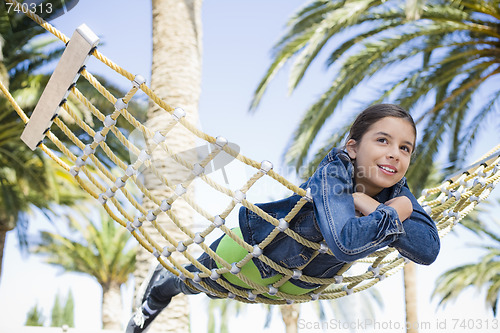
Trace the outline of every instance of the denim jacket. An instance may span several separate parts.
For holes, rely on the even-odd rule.
[[[410,191],[404,178],[396,184],[381,191],[375,198],[381,204],[368,216],[356,217],[354,203],[352,195],[354,186],[354,168],[348,155],[344,151],[334,148],[323,160],[313,175],[300,187],[311,189],[312,203],[306,203],[289,224],[290,228],[308,240],[316,242],[325,241],[334,256],[327,254],[319,254],[302,271],[305,275],[322,278],[332,278],[344,264],[364,257],[386,246],[394,247],[405,257],[419,264],[429,265],[436,259],[440,248],[440,241],[435,224]],[[294,269],[301,267],[312,258],[314,250],[304,246],[282,232],[264,249],[264,254],[274,261],[287,268]],[[239,223],[245,241],[252,245],[261,243],[275,227],[247,208],[241,207],[239,214]],[[287,198],[269,203],[257,204],[261,209],[277,219],[284,218],[301,197],[295,194]],[[413,212],[407,220],[401,222],[395,209],[382,203],[398,196],[407,196],[413,204]],[[254,262],[258,268],[262,278],[268,278],[278,273],[255,257]],[[292,283],[304,288],[312,288],[316,286],[300,280],[291,280]]]

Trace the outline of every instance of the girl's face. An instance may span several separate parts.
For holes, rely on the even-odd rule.
[[[413,127],[408,121],[402,118],[392,117],[386,117],[379,120],[370,126],[358,142],[351,138],[346,145],[346,149],[350,157],[354,160],[356,191],[361,192],[373,197],[385,188],[391,187],[401,180],[405,174],[409,166],[410,160],[414,147],[415,136]]]

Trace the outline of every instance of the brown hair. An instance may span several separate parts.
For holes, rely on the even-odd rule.
[[[359,142],[363,136],[375,122],[386,117],[393,117],[405,119],[412,125],[416,139],[416,127],[414,121],[409,112],[399,106],[392,104],[376,104],[367,108],[357,116],[351,127],[347,138],[346,143],[351,139]]]

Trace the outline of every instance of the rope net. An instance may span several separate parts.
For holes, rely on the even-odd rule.
[[[334,278],[324,279],[303,275],[300,270],[291,270],[269,259],[262,252],[281,232],[315,251],[311,260],[320,253],[331,253],[324,244],[309,241],[289,228],[288,224],[304,205],[311,200],[307,191],[295,185],[274,171],[269,161],[257,162],[241,154],[224,137],[213,137],[201,131],[187,120],[183,109],[171,107],[157,96],[145,83],[142,77],[133,75],[117,65],[93,48],[89,54],[131,82],[131,89],[123,97],[115,97],[83,66],[79,71],[80,77],[88,81],[109,103],[110,112],[97,109],[73,84],[68,89],[69,95],[84,105],[101,123],[91,126],[63,99],[58,112],[64,113],[92,139],[85,143],[71,131],[62,117],[54,116],[52,121],[64,136],[71,141],[74,147],[69,148],[48,128],[44,135],[58,150],[52,149],[41,141],[37,146],[73,176],[83,189],[100,202],[109,215],[118,223],[129,230],[138,243],[148,251],[169,271],[179,276],[192,287],[189,280],[195,280],[212,295],[223,298],[229,297],[244,302],[257,302],[275,304],[337,298],[367,289],[399,271],[407,261],[392,248],[382,249],[363,259],[344,265]],[[480,202],[488,196],[499,180],[500,144],[484,156],[479,163],[436,187],[424,191],[419,201],[437,224],[440,237],[444,236]],[[265,178],[303,197],[284,219],[279,220],[263,211],[246,198]],[[274,226],[274,230],[257,246],[249,245],[231,229],[226,221],[237,220],[237,209],[242,205]],[[161,130],[154,131],[137,120],[126,108],[138,91],[145,95],[170,115]],[[217,158],[232,159],[253,172],[236,189],[221,185],[216,173],[207,171]],[[171,130],[178,127],[210,146],[201,156],[190,157],[175,151],[166,138]],[[270,285],[259,285],[240,272],[241,268],[255,257],[281,274],[281,278]],[[248,253],[238,262],[227,262],[209,247],[209,239],[214,239],[224,234],[228,236]],[[169,156],[181,168],[190,171],[181,179],[170,179],[162,173],[161,164],[151,156],[160,151]],[[317,289],[298,295],[282,292],[278,288],[292,278],[320,285]],[[124,135],[115,124],[121,116],[139,131],[144,140],[142,146]],[[147,172],[153,173],[164,189],[169,189],[167,197],[159,198],[144,184],[143,175]],[[24,13],[66,44],[70,39],[33,13],[20,6]],[[194,228],[182,222],[174,209],[181,203],[193,212],[198,226]],[[119,158],[107,143],[111,135],[121,143],[123,149],[130,152],[132,163]],[[210,270],[198,262],[194,253],[206,252],[220,267]],[[2,83],[0,88],[22,120],[27,124],[29,119]],[[236,288],[220,276],[228,273],[233,274],[247,285],[249,289]],[[203,188],[207,196],[197,201],[187,194],[188,189],[194,186]],[[177,256],[181,256],[198,268],[199,274],[186,270]],[[228,291],[221,292],[204,283],[202,278],[211,278]],[[98,149],[109,160],[104,163],[95,155]],[[217,197],[218,210],[209,202]],[[152,224],[153,231],[146,230],[143,224]],[[175,235],[166,229],[173,227],[179,230]],[[147,209],[142,202],[145,197],[149,201]],[[17,1],[5,0],[15,5]]]

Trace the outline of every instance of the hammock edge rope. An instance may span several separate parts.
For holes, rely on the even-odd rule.
[[[366,258],[345,265],[333,279],[321,279],[302,275],[300,270],[291,270],[276,263],[262,254],[262,250],[280,233],[285,233],[290,237],[315,251],[311,260],[319,253],[331,252],[323,244],[309,241],[289,228],[289,223],[304,204],[312,199],[307,191],[293,184],[274,171],[269,161],[258,163],[233,150],[222,137],[215,138],[202,132],[186,120],[182,109],[171,107],[159,98],[145,83],[143,78],[131,74],[105,57],[94,47],[90,54],[129,80],[133,87],[123,98],[116,98],[84,68],[79,71],[80,75],[91,83],[115,108],[114,112],[105,116],[96,108],[72,85],[68,91],[90,109],[103,124],[101,131],[95,131],[72,113],[66,103],[59,104],[94,141],[88,144],[81,142],[57,116],[52,120],[83,153],[76,157],[49,129],[45,134],[74,165],[70,166],[42,142],[37,146],[62,167],[73,175],[83,189],[99,201],[110,216],[121,225],[127,228],[140,244],[155,257],[166,269],[182,278],[187,284],[196,289],[189,280],[197,282],[212,295],[231,298],[250,303],[259,302],[271,304],[282,304],[322,299],[334,299],[364,290],[399,271],[408,260],[397,254],[397,250],[389,248],[380,250]],[[480,161],[489,157],[488,161],[477,165],[446,181],[441,185],[424,191],[419,201],[437,223],[440,237],[443,237],[481,201],[486,199],[500,179],[500,144],[487,153]],[[181,183],[174,186],[156,170],[151,158],[154,150],[161,147],[169,154],[169,146],[164,142],[168,131],[178,124],[211,145],[215,149],[200,162],[193,164],[170,152],[176,162],[191,171],[191,175]],[[246,199],[246,193],[260,178],[268,176],[303,197],[285,218],[279,220],[266,213]],[[254,247],[246,243],[224,224],[226,217],[239,205],[243,205],[276,228],[263,242]],[[204,174],[205,166],[223,152],[258,171],[236,192],[214,182]],[[172,116],[171,123],[163,130],[154,133],[135,119],[127,110],[127,104],[139,89]],[[212,216],[185,194],[189,186],[196,179],[200,179],[217,191],[231,198],[231,202],[220,215]],[[204,238],[218,228],[249,253],[239,262],[228,263],[204,243]],[[255,257],[282,274],[281,279],[270,286],[262,286],[240,273],[240,269]],[[201,232],[195,233],[181,224],[171,209],[177,199],[184,201],[211,224]],[[163,200],[154,197],[138,178],[139,170],[145,167],[151,168],[170,191],[170,196]],[[136,147],[123,136],[116,125],[116,120],[121,115],[155,144],[142,150]],[[113,133],[127,149],[137,155],[137,161],[128,165],[116,157],[105,141],[109,132]],[[279,287],[292,278],[321,285],[307,294],[299,295],[289,294],[279,291]],[[199,263],[187,250],[191,244],[196,244],[222,267],[211,271]],[[159,214],[165,214],[188,238],[179,241],[170,236],[157,221]],[[152,201],[155,207],[149,210],[141,206],[126,189],[127,180],[131,180],[141,193]],[[94,154],[99,146],[123,174],[117,177],[112,170],[107,170]],[[25,14],[67,44],[71,40],[32,12]],[[149,221],[169,244],[161,247],[141,226]],[[252,290],[240,290],[219,277],[228,273],[234,274],[249,286]],[[196,275],[188,271],[170,255],[175,252],[180,253],[200,270]],[[27,124],[29,119],[0,81],[0,88],[22,120]],[[118,192],[124,195],[140,215],[133,218],[114,195]],[[364,273],[352,276],[342,275],[355,263],[370,265]],[[203,282],[202,278],[212,278],[229,292],[223,293],[212,288]],[[92,160],[96,169],[91,169],[87,164]],[[277,300],[267,297],[263,294],[276,296]],[[14,0],[4,0],[14,4],[20,4]],[[116,216],[117,211],[122,217]]]

